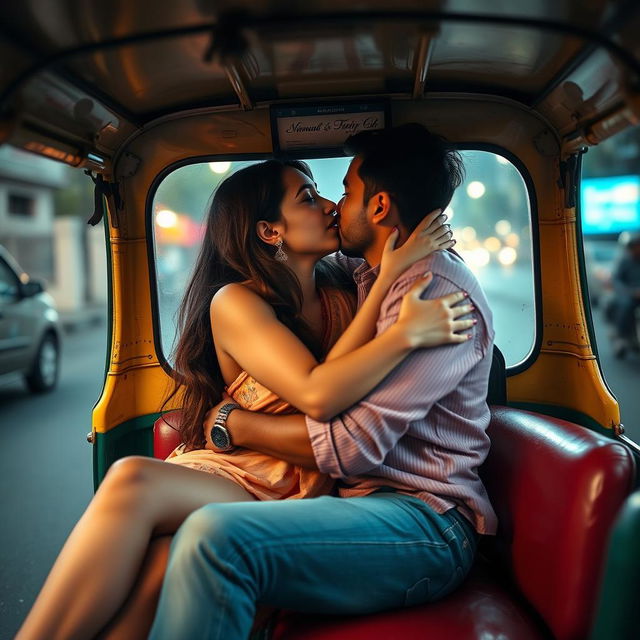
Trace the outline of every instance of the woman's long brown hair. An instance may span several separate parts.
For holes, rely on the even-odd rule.
[[[181,390],[183,399],[180,432],[187,449],[204,447],[203,423],[206,412],[221,399],[225,386],[215,351],[210,322],[210,303],[216,292],[227,283],[250,281],[254,289],[273,307],[278,319],[300,338],[316,357],[320,358],[321,348],[301,316],[302,292],[298,279],[288,267],[275,259],[275,248],[260,240],[256,231],[257,221],[277,222],[281,217],[281,204],[285,193],[283,174],[286,167],[293,167],[313,179],[311,171],[306,162],[271,160],[240,169],[220,184],[212,200],[206,223],[206,229],[201,248],[178,313],[179,338],[174,353],[174,386],[164,405]],[[330,284],[346,287],[350,286],[344,274],[331,264],[320,261],[316,267],[317,285]]]

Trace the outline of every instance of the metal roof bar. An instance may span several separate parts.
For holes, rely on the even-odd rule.
[[[426,79],[435,43],[435,33],[423,33],[420,38],[416,52],[415,61],[415,76],[412,97],[414,99],[423,97]]]

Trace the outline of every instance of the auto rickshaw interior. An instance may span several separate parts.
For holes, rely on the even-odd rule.
[[[460,593],[438,604],[357,621],[330,621],[282,615],[273,637],[306,637],[312,627],[318,638],[390,637],[384,630],[437,633],[462,615],[460,637],[473,637],[495,624],[509,638],[621,637],[638,627],[638,616],[627,595],[640,570],[639,551],[627,542],[640,528],[634,457],[640,450],[624,433],[618,404],[600,371],[592,326],[582,244],[578,190],[583,152],[640,122],[639,12],[635,2],[534,2],[495,9],[473,0],[452,2],[372,2],[346,9],[338,2],[312,2],[284,10],[276,3],[235,3],[231,12],[202,1],[191,5],[82,2],[40,14],[30,5],[0,8],[2,53],[0,141],[84,169],[95,182],[96,208],[91,224],[104,224],[110,287],[110,336],[103,391],[92,412],[91,435],[96,485],[115,459],[133,453],[161,456],[177,438],[165,421],[152,433],[171,379],[170,348],[175,335],[173,315],[197,245],[206,202],[217,182],[236,167],[277,154],[309,159],[322,190],[341,180],[346,160],[339,152],[340,129],[353,115],[361,127],[367,113],[386,126],[417,121],[456,143],[466,159],[467,179],[452,203],[453,224],[463,257],[477,273],[495,307],[497,343],[507,359],[504,374],[497,365],[494,392],[506,396],[493,408],[492,449],[484,477],[501,521],[501,532],[483,564]],[[321,134],[301,129],[315,118],[331,126]]]

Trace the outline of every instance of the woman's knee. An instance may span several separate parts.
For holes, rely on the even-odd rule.
[[[111,465],[101,485],[99,492],[100,496],[107,496],[111,499],[121,499],[130,501],[148,497],[153,487],[156,471],[157,461],[141,456],[128,456],[118,460]]]

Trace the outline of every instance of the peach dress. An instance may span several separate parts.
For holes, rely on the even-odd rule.
[[[228,453],[220,453],[205,449],[185,452],[184,445],[180,445],[166,458],[168,462],[212,473],[231,480],[241,486],[259,500],[307,498],[331,493],[335,481],[328,476],[287,462],[262,453],[240,448]],[[289,414],[298,412],[293,406],[279,397],[243,371],[227,388],[227,392],[243,409],[273,414]],[[320,294],[323,323],[323,347],[326,354],[343,332],[355,314],[356,306],[355,297],[345,291],[334,288],[322,288]]]

